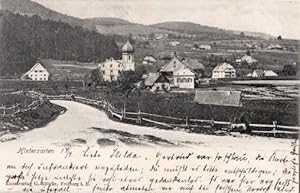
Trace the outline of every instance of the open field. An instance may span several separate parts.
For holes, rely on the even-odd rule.
[[[275,120],[280,124],[293,126],[298,125],[298,103],[297,99],[281,100],[258,99],[256,100],[243,100],[243,107],[236,107],[200,104],[193,103],[194,96],[194,92],[182,93],[163,93],[157,94],[149,92],[143,92],[140,98],[140,110],[144,112],[182,118],[188,116],[189,118],[214,120],[221,121],[239,122],[243,119],[248,119],[250,123],[255,123],[272,124]],[[98,99],[96,98],[107,98],[116,108],[122,109],[124,104],[124,99],[121,95],[115,94],[105,94],[105,91],[91,92],[85,91],[87,92],[75,93],[88,98]],[[126,105],[126,111],[133,112],[138,112],[138,96],[136,93],[132,93],[127,100]]]
[[[171,93],[152,93],[147,91],[143,91],[140,100],[140,109],[144,112],[182,118],[186,116],[190,118],[207,119],[212,119],[220,121],[228,121],[239,122],[242,116],[246,116],[253,123],[257,123],[272,124],[273,121],[278,121],[278,124],[289,125],[293,126],[298,125],[298,86],[279,86],[275,87],[265,86],[233,85],[225,85],[202,88],[198,88],[202,90],[209,90],[213,89],[222,90],[238,90],[242,91],[244,96],[243,107],[230,107],[211,105],[197,104],[193,103],[194,95],[194,91],[179,90]],[[124,99],[120,94],[114,93],[110,93],[109,89],[101,88],[82,88],[82,82],[69,82],[69,88],[65,89],[65,82],[44,82],[22,81],[0,81],[1,88],[5,90],[32,90],[40,91],[47,94],[53,95],[71,93],[93,99],[107,99],[119,109],[123,109]],[[127,101],[126,111],[138,112],[138,98],[137,93],[131,93]]]

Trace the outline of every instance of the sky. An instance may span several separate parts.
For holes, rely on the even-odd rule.
[[[129,21],[144,24],[151,24],[168,21],[187,21],[226,29],[246,31],[262,32],[276,36],[280,35],[284,38],[293,38],[300,39],[300,0],[32,0],[61,13],[81,18],[102,17],[116,17],[125,19]]]

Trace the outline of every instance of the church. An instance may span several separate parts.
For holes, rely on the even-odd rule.
[[[128,40],[125,45],[122,48],[122,59],[120,60],[116,60],[113,58],[107,59],[103,62],[98,65],[99,70],[101,74],[102,74],[105,81],[109,81],[109,82],[117,80],[119,76],[122,71],[128,71],[132,70],[133,71],[135,70],[134,53],[134,49],[130,42]]]

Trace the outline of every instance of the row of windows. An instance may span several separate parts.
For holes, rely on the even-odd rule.
[[[191,78],[178,78],[177,81],[177,83],[186,83],[193,82],[193,79]]]
[[[109,67],[112,68],[113,68],[113,64],[110,64]],[[121,64],[118,64],[118,68],[122,67],[121,66]],[[103,68],[105,68],[105,64],[103,64]]]
[[[33,72],[37,73],[38,72],[42,73],[44,71],[40,70],[41,71],[36,70]]]
[[[108,71],[110,72],[109,75],[112,74],[113,74],[113,70]],[[102,71],[102,74],[105,75],[106,74],[105,71]],[[119,75],[121,72],[121,70],[116,71],[118,72]]]
[[[31,80],[47,80],[47,78],[34,78]]]
[[[33,74],[28,75],[31,77],[33,76],[34,75]],[[39,76],[36,74],[35,73],[34,76]],[[46,74],[43,75],[46,76]]]

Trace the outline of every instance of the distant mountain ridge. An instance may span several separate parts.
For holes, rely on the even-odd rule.
[[[215,27],[206,26],[190,22],[166,22],[150,25],[146,25],[134,23],[128,21],[120,18],[104,17],[82,19],[71,16],[65,15],[47,8],[44,6],[30,0],[0,0],[0,10],[6,10],[24,15],[32,15],[36,14],[45,19],[64,22],[74,26],[80,26],[87,29],[91,30],[95,30],[103,34],[110,34],[125,35],[132,34],[137,35],[141,34],[144,35],[152,33],[166,33],[178,35],[184,35],[197,34],[203,38],[209,38],[211,35],[215,38],[223,38],[228,39],[233,38],[237,38],[240,32],[232,30],[226,30]],[[273,37],[266,34],[254,32],[244,32],[246,36],[251,36],[259,38],[268,38]]]

